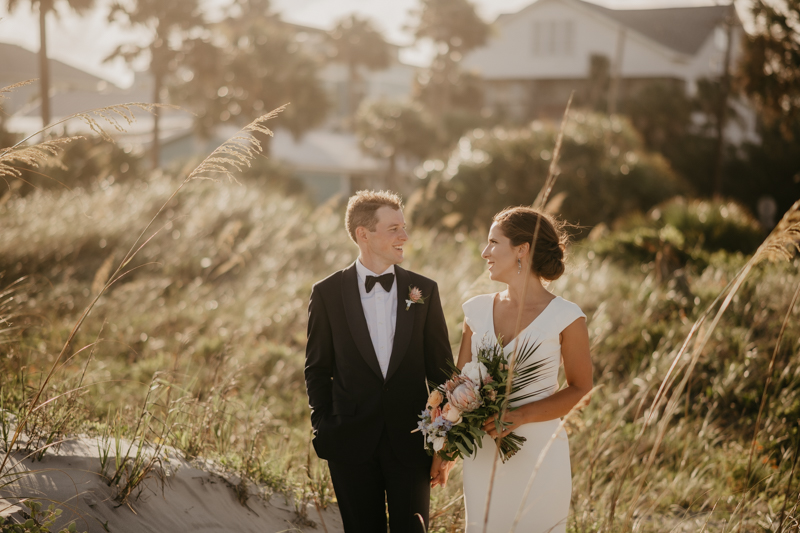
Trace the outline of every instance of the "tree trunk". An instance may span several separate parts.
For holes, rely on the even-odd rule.
[[[613,62],[608,97],[607,113],[610,115],[616,114],[617,110],[621,85],[622,71],[622,64],[624,56],[626,37],[626,31],[624,27],[620,26],[618,30],[615,57]]]
[[[48,3],[43,2],[39,2],[40,45],[39,58],[41,112],[43,127],[49,126],[51,120],[50,97],[50,81],[49,64],[47,56],[46,37],[46,15],[49,9]]]
[[[154,112],[152,145],[151,152],[151,165],[153,170],[160,168],[160,148],[159,131],[160,109],[156,108]],[[153,104],[160,104],[160,95],[163,82],[163,75],[160,68],[157,67],[153,69]]]
[[[393,152],[389,157],[389,165],[387,173],[386,188],[394,192],[401,193],[399,189],[398,184],[396,181],[397,172],[396,171],[396,154],[393,150]]]
[[[347,105],[346,112],[347,118],[352,124],[356,111],[356,85],[358,80],[357,65],[351,60],[348,64],[348,76],[347,99]]]
[[[724,58],[723,73],[720,90],[720,100],[717,115],[716,126],[717,140],[715,154],[714,179],[714,189],[713,194],[714,198],[721,198],[723,186],[724,131],[727,120],[728,99],[730,91],[731,79],[730,64],[731,60],[733,35],[733,26],[734,18],[733,13],[734,7],[731,3],[729,14],[726,18],[727,32],[727,40],[725,54]]]
[[[453,75],[455,70],[455,66],[448,52],[444,59],[444,67],[442,89],[440,105],[440,112],[442,116],[449,111],[451,98],[451,75]]]

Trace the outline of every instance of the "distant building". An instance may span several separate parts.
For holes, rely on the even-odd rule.
[[[463,61],[463,68],[477,72],[485,82],[486,106],[521,122],[540,117],[554,117],[562,114],[571,90],[576,92],[576,102],[580,104],[602,97],[611,109],[650,82],[660,82],[680,86],[689,96],[696,93],[698,79],[717,78],[722,74],[727,43],[727,23],[732,24],[732,68],[741,52],[740,45],[743,29],[734,9],[729,6],[682,7],[658,9],[611,9],[581,0],[538,0],[517,13],[502,15],[495,21],[495,33],[487,45],[468,54]],[[751,124],[744,128],[752,131],[754,118],[750,112]],[[597,85],[606,87],[599,92]]]
[[[4,43],[0,43],[0,88],[10,86],[23,81],[40,78],[38,54],[16,45]],[[51,75],[51,96],[78,91],[92,91],[96,93],[107,89],[111,84],[105,80],[81,70],[54,59],[49,59],[49,64]],[[4,115],[8,116],[20,112],[26,112],[34,107],[38,108],[39,102],[40,86],[37,79],[34,83],[16,89],[12,92],[7,94],[2,103]]]
[[[348,75],[346,66],[327,58],[324,30],[290,24],[297,33],[299,41],[323,62],[319,78],[334,106],[325,125],[296,139],[284,130],[277,130],[271,145],[271,157],[287,166],[306,186],[315,199],[323,201],[337,194],[347,197],[354,190],[367,187],[381,187],[388,162],[363,155],[354,134],[340,128],[347,107]],[[150,102],[152,98],[152,82],[148,72],[138,72],[131,88],[122,89],[107,81],[51,58],[51,103],[53,122],[78,112],[100,107],[131,102]],[[160,121],[161,159],[162,165],[207,154],[235,132],[236,128],[225,125],[218,127],[209,139],[200,139],[194,132],[192,116],[187,112],[164,110]],[[361,81],[358,92],[360,100],[399,99],[410,97],[416,68],[399,62],[397,45],[390,45],[391,59],[389,67],[380,71],[360,70]],[[33,84],[14,91],[2,104],[6,120],[0,122],[7,130],[27,135],[41,129],[39,85]],[[15,45],[0,43],[0,87],[39,77],[37,54]],[[126,127],[126,134],[116,134],[118,142],[131,149],[146,150],[152,141],[152,116],[139,111],[136,122]],[[66,126],[66,132],[70,134],[89,132],[88,127],[78,122]]]

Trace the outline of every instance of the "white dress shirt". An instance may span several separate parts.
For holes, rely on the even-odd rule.
[[[397,308],[397,282],[396,277],[388,294],[380,283],[376,283],[372,290],[368,294],[365,287],[366,278],[369,274],[376,277],[388,273],[395,274],[394,264],[380,274],[375,273],[368,269],[357,258],[356,267],[358,278],[358,284],[361,302],[371,338],[382,374],[386,377],[392,350],[395,332]]]

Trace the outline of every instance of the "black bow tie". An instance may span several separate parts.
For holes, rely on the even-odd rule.
[[[394,281],[394,273],[387,273],[380,276],[374,276],[368,275],[366,276],[365,287],[367,293],[371,292],[374,287],[376,283],[380,283],[386,292],[390,291]]]

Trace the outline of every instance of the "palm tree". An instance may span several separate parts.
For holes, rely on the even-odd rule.
[[[170,86],[170,96],[196,113],[196,127],[200,135],[208,135],[218,123],[244,124],[251,120],[252,115],[290,103],[276,123],[286,128],[297,138],[310,129],[324,122],[329,106],[324,87],[318,77],[319,61],[302,46],[295,28],[283,22],[270,8],[268,0],[236,0],[224,19],[213,25],[213,40],[207,37],[190,39],[186,43],[176,78],[183,81]]]
[[[122,57],[126,62],[131,63],[141,56],[149,56],[150,63],[149,69],[153,78],[153,94],[151,104],[161,104],[161,97],[168,74],[177,68],[177,61],[183,44],[187,39],[191,30],[201,28],[204,23],[198,0],[169,1],[165,0],[131,0],[123,4],[119,0],[112,6],[109,15],[110,23],[120,19],[130,27],[140,28],[150,32],[150,43],[143,46],[131,43],[120,45],[106,60]],[[159,113],[157,109],[154,115],[153,135],[151,157],[153,169],[158,167],[160,158],[159,123]]]
[[[360,108],[355,120],[355,128],[363,151],[373,157],[389,159],[385,186],[391,190],[403,191],[408,184],[397,178],[397,158],[402,157],[413,162],[421,161],[436,151],[440,141],[435,127],[418,102],[401,102],[378,101],[374,102],[365,102]]]
[[[467,0],[421,0],[422,7],[412,13],[418,17],[417,27],[413,28],[416,41],[433,41],[438,51],[430,69],[430,84],[438,89],[438,97],[432,108],[437,114],[445,114],[450,108],[454,83],[458,78],[458,64],[466,52],[485,44],[489,36],[490,27],[477,15],[474,5]]]
[[[54,9],[56,0],[29,0],[32,9],[38,8],[40,32],[40,47],[39,54],[41,109],[43,128],[50,124],[51,118],[50,101],[49,97],[50,89],[50,82],[49,63],[47,55],[47,46],[46,17],[48,13]],[[59,0],[63,3],[80,14],[82,14],[94,6],[94,0]],[[9,12],[13,11],[22,3],[18,0],[6,0],[7,8]]]
[[[389,46],[380,34],[368,19],[362,19],[354,14],[339,21],[335,28],[329,33],[328,38],[334,59],[346,63],[348,70],[348,88],[346,113],[349,118],[354,115],[358,105],[357,85],[360,81],[358,69],[361,65],[371,70],[380,70],[389,66],[390,59]]]

